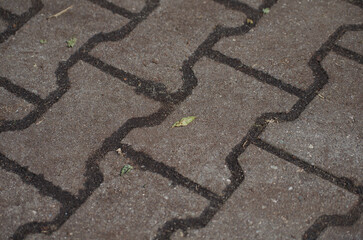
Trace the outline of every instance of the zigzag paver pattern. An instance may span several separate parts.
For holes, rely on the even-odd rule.
[[[362,53],[361,34],[363,29],[362,4],[358,1],[238,1],[230,0],[180,1],[153,0],[141,1],[112,1],[102,0],[64,1],[29,0],[20,2],[6,0],[0,4],[1,29],[0,38],[0,157],[1,172],[0,201],[1,239],[241,239],[362,239],[363,184],[362,141]],[[170,129],[174,122],[187,115],[196,115],[197,119],[187,127]],[[127,163],[135,168],[125,176],[119,177],[120,170]],[[74,48],[66,48],[65,40],[75,36],[78,40]],[[47,17],[72,5],[72,9],[55,19]],[[46,39],[47,43],[41,44],[40,39]],[[270,13],[262,12],[269,7]]]

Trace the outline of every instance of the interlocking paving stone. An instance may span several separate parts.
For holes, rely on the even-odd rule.
[[[31,6],[31,0],[15,0],[17,1],[9,0],[2,0],[0,3],[0,7],[1,7],[18,15],[20,15],[27,11]]]
[[[20,119],[26,116],[30,111],[34,109],[34,106],[31,104],[22,99],[16,97],[12,94],[2,88],[0,88],[0,121],[5,120],[9,120]]]
[[[287,83],[303,89],[313,83],[313,75],[307,64],[311,56],[327,39],[338,27],[344,24],[354,23],[362,21],[361,9],[343,1],[337,0],[327,2],[317,1],[294,1],[285,0],[277,2],[271,9],[269,13],[264,15],[258,26],[247,34],[242,36],[235,36],[220,40],[214,48],[229,56],[240,59],[245,64],[268,73],[273,76]]]
[[[154,173],[146,172],[136,168],[127,174],[120,177],[119,170],[128,161],[120,157],[116,152],[112,152],[105,157],[105,161],[101,165],[101,170],[107,176],[101,186],[92,196],[60,230],[59,233],[54,234],[50,239],[131,239],[151,239],[150,232],[156,232],[159,227],[166,221],[171,218],[183,216],[186,217],[194,217],[199,215],[208,203],[207,200],[181,187],[172,185],[170,181]],[[35,239],[42,239],[40,235]],[[85,223],[88,228],[83,228]],[[83,217],[87,215],[86,219]]]
[[[221,192],[229,182],[230,172],[225,164],[224,159],[241,138],[247,134],[248,130],[254,123],[255,118],[268,111],[276,112],[289,110],[297,98],[281,91],[279,89],[259,82],[253,78],[247,76],[229,67],[204,58],[197,63],[194,69],[199,82],[198,87],[193,91],[193,95],[181,104],[179,110],[170,115],[163,124],[152,128],[135,129],[122,141],[133,146],[135,150],[141,151],[166,164],[175,168],[179,172],[200,184],[209,188],[215,192]],[[197,116],[196,120],[187,127],[170,129],[173,123],[186,116]],[[205,106],[200,109],[199,104]],[[254,106],[260,106],[259,110]]]
[[[354,180],[359,185],[363,185],[363,173],[362,155],[363,119],[362,96],[363,86],[361,82],[355,81],[352,79],[359,79],[363,74],[363,69],[362,65],[350,60],[345,59],[338,55],[332,54],[325,59],[323,64],[330,77],[329,82],[320,93],[320,97],[316,97],[297,121],[285,123],[273,124],[263,133],[262,138],[268,142],[293,154],[304,159],[312,164],[319,166],[338,176],[347,177]]]
[[[194,1],[140,0],[93,0],[71,1],[30,0],[23,3],[19,1],[1,1],[0,18],[5,24],[0,33],[0,92],[1,106],[0,137],[1,197],[5,199],[0,205],[5,231],[0,233],[0,239],[239,239],[360,239],[362,235],[363,190],[362,179],[362,132],[361,81],[363,57],[360,37],[363,30],[362,5],[359,1],[215,0]],[[172,124],[184,116],[198,116],[191,124],[182,128],[171,128]],[[76,36],[78,40],[74,48],[67,48],[65,41]],[[127,163],[134,169],[121,177],[120,172]],[[56,18],[48,18],[70,6],[74,7]],[[270,13],[263,13],[263,8],[270,8]]]
[[[344,47],[350,50],[360,54],[362,55],[363,53],[363,46],[362,42],[363,36],[363,32],[347,32],[337,43],[338,46]]]
[[[160,6],[146,21],[140,24],[124,41],[116,42],[106,42],[98,45],[91,53],[94,56],[113,66],[142,78],[165,84],[170,91],[174,91],[182,86],[182,78],[181,67],[183,62],[206,38],[216,25],[237,26],[244,22],[245,16],[243,13],[226,9],[219,4],[209,1],[198,1],[190,0],[186,1],[177,0],[173,1],[161,1]]]
[[[105,74],[85,63],[80,62],[71,70],[69,75],[72,87],[59,102],[35,124],[21,132],[9,132],[1,134],[0,151],[24,166],[29,166],[29,170],[37,173],[44,174],[45,178],[67,190],[76,194],[83,184],[84,179],[83,174],[85,167],[85,162],[91,153],[102,144],[103,139],[107,137],[129,118],[147,115],[157,110],[158,104],[136,94],[118,80]]]
[[[226,206],[222,209],[216,215],[207,227],[199,230],[191,230],[188,239],[299,239],[314,221],[318,217],[323,214],[345,214],[357,202],[358,197],[348,192],[338,188],[332,184],[328,184],[323,180],[302,171],[297,167],[282,160],[253,146],[248,149],[239,159],[242,167],[245,171],[245,179],[242,185],[227,202]]]
[[[111,14],[109,11],[87,1],[80,1],[76,2],[72,1],[43,1],[45,7],[33,18],[12,37],[9,41],[4,43],[0,49],[0,55],[4,56],[0,61],[0,71],[2,77],[6,77],[14,83],[27,89],[45,98],[49,93],[57,88],[56,82],[57,78],[55,72],[59,66],[59,61],[65,61],[85,42],[95,34],[103,31],[107,32],[117,29],[128,21],[122,16]],[[51,18],[47,20],[48,17],[65,9],[73,4],[73,8],[57,18]],[[68,48],[65,42],[73,37],[77,37],[77,41],[74,48]],[[41,44],[39,40],[46,40],[46,44]],[[89,9],[86,11],[80,11],[83,9]]]
[[[332,228],[328,228],[322,235],[322,239],[332,240],[349,239],[354,239],[352,240],[359,239],[363,239],[363,233],[362,228],[363,222],[363,218],[361,218],[352,226],[346,227]]]
[[[10,238],[16,229],[23,224],[34,221],[48,221],[54,218],[59,210],[59,203],[50,197],[39,195],[33,187],[24,184],[19,177],[0,169],[0,219],[1,223],[0,225],[1,239],[6,239]]]

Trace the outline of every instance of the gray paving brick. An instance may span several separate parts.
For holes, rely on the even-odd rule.
[[[192,1],[194,0],[182,1],[179,0],[175,1],[161,1],[160,6],[148,19],[134,30],[124,41],[118,42],[107,42],[99,44],[91,53],[94,56],[99,58],[105,62],[125,71],[145,79],[165,84],[169,91],[174,91],[182,86],[182,74],[180,70],[182,66],[183,61],[187,59],[197,47],[205,40],[208,35],[218,24],[222,25],[235,26],[241,25],[245,19],[245,15],[239,12],[226,9],[223,6],[212,1]]]
[[[360,54],[363,55],[363,43],[362,45],[363,33],[361,32],[355,32],[351,31],[353,32],[347,32],[337,43],[337,45],[344,47],[350,50]]]
[[[252,239],[360,239],[362,235],[363,190],[362,167],[362,87],[361,80],[363,60],[361,42],[363,4],[354,0],[295,1],[281,0],[185,0],[124,0],[88,0],[74,1],[29,0],[25,5],[20,1],[1,1],[0,17],[7,27],[0,34],[0,179],[0,221],[5,223],[0,227],[0,239]],[[185,116],[198,116],[191,124],[182,128],[171,128],[172,124]],[[79,39],[73,48],[67,48],[65,41],[73,37]],[[119,171],[128,163],[134,169],[121,177]],[[61,16],[48,18],[70,6],[74,6]],[[263,12],[263,8],[270,8],[270,13]]]
[[[39,195],[38,191],[32,187],[24,184],[19,177],[14,174],[9,173],[3,170],[0,170],[0,222],[1,220],[0,229],[0,239],[8,239],[20,225],[34,221],[50,221],[58,212],[60,207],[58,202],[49,197]]]
[[[224,39],[217,43],[214,48],[229,56],[239,59],[245,64],[268,73],[273,76],[285,82],[303,89],[308,87],[314,81],[312,73],[307,64],[312,54],[320,48],[321,44],[325,42],[330,35],[341,25],[362,21],[361,13],[360,9],[350,4],[343,1],[290,1],[287,0],[279,2],[271,8],[270,12],[264,16],[258,26],[247,34],[242,36],[235,36]]]
[[[341,177],[348,177],[354,179],[358,185],[363,184],[362,171],[363,173],[362,156],[362,131],[363,127],[362,122],[362,84],[358,81],[351,80],[357,78],[363,74],[363,70],[362,66],[355,62],[341,57],[332,53],[326,59],[323,63],[330,77],[329,82],[320,94],[309,106],[299,119],[293,122],[273,124],[263,133],[262,138],[268,142],[293,154],[304,159],[310,163],[323,168]]]
[[[21,132],[9,132],[1,134],[0,148],[2,153],[24,166],[29,166],[29,170],[44,175],[46,179],[51,181],[67,190],[76,194],[84,183],[85,162],[94,149],[100,147],[104,138],[108,137],[112,132],[117,130],[126,120],[132,117],[144,116],[156,111],[158,104],[134,93],[131,88],[83,62],[78,64],[71,70],[69,75],[72,87],[62,99],[40,119],[29,128]],[[105,93],[106,88],[109,94]],[[89,131],[90,127],[94,130]]]
[[[208,226],[199,230],[191,230],[188,239],[292,239],[299,239],[310,226],[320,215],[341,214],[345,214],[357,202],[358,197],[331,184],[328,184],[323,180],[300,171],[300,169],[288,163],[253,146],[249,148],[239,160],[245,173],[245,178],[244,182],[236,192],[227,202],[226,206],[216,215]],[[256,199],[262,199],[257,202]]]
[[[0,121],[5,120],[11,120],[20,119],[26,116],[30,111],[34,109],[34,106],[31,104],[22,99],[18,98],[12,94],[2,88],[0,88]]]
[[[18,15],[20,15],[27,11],[31,6],[31,0],[15,0],[17,1],[9,0],[2,0],[0,3],[0,7],[1,7]]]
[[[58,233],[52,235],[50,239],[102,239],[106,238],[111,239],[153,239],[150,235],[150,231],[155,232],[168,220],[175,217],[197,217],[208,203],[207,200],[181,187],[171,185],[171,182],[154,173],[146,172],[136,168],[127,174],[120,177],[119,173],[121,168],[128,161],[121,157],[115,152],[110,152],[101,165],[102,172],[107,176],[101,186],[92,196],[66,224],[62,227]],[[45,239],[39,235],[36,239]],[[82,227],[86,222],[87,228]]]
[[[3,57],[0,60],[0,71],[2,76],[6,77],[14,83],[45,98],[49,93],[57,88],[56,83],[57,79],[55,72],[59,66],[59,62],[67,60],[78,48],[92,36],[97,33],[104,31],[106,32],[118,29],[128,21],[119,15],[110,14],[110,12],[102,8],[87,1],[44,1],[44,7],[38,15],[31,19],[29,23],[23,27],[1,47],[0,53]],[[72,9],[57,18],[46,19],[48,17],[63,10],[73,4]],[[77,37],[77,41],[74,48],[68,48],[65,41],[73,37]],[[46,40],[46,44],[41,44],[39,40]],[[82,9],[87,9],[87,11],[79,11]]]
[[[349,240],[362,239],[363,237],[363,232],[362,228],[363,224],[363,218],[360,218],[354,225],[349,227],[329,228],[323,234],[321,239],[325,239],[330,240],[328,239],[335,240],[345,239]]]
[[[168,117],[166,121],[160,125],[152,128],[136,129],[129,134],[123,142],[131,145],[137,150],[149,154],[157,160],[165,163],[170,166],[175,167],[177,171],[215,192],[221,192],[229,182],[230,173],[225,164],[225,158],[234,146],[247,134],[248,130],[254,123],[255,119],[265,112],[274,111],[287,111],[295,103],[296,97],[283,92],[276,88],[266,85],[227,66],[205,59],[197,63],[194,68],[200,84],[194,91],[192,96],[182,103],[179,109]],[[187,127],[170,129],[173,123],[187,116],[197,116],[196,120]],[[204,108],[199,108],[198,104],[203,104]],[[259,109],[253,107],[258,105]]]

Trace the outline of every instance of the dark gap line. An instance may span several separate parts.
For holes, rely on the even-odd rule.
[[[0,16],[4,21],[9,22],[9,23],[14,22],[18,20],[20,16],[16,14],[12,13],[9,11],[1,7],[0,8]]]
[[[112,13],[120,15],[126,18],[131,19],[139,15],[137,14],[139,13],[134,13],[130,11],[116,5],[106,0],[87,0],[95,4],[112,12]]]
[[[259,15],[260,12],[256,9],[252,7],[251,8],[248,4],[235,0],[212,0],[224,6],[225,8],[233,10],[242,12],[248,17]]]
[[[268,74],[263,72],[264,71],[257,70],[244,64],[238,59],[232,58],[225,55],[218,51],[214,50],[211,50],[206,53],[207,57],[217,62],[224,64],[233,68],[236,70],[253,77],[257,80],[261,82],[265,83],[278,88],[288,93],[296,96],[300,98],[304,97],[307,93],[305,91],[295,87],[290,84],[285,83],[278,79]]]
[[[340,55],[344,57],[352,60],[355,61],[360,64],[363,64],[363,56],[355,52],[340,46],[335,44],[333,44],[332,47],[332,51],[336,52],[335,53]]]
[[[307,231],[306,230],[301,239],[306,240],[313,240],[318,239],[321,234],[329,227],[338,227],[336,226],[347,227],[352,226],[360,219],[361,215],[363,212],[363,201],[362,197],[360,197],[357,204],[356,204],[351,208],[347,214],[341,215],[336,214],[334,215],[323,215],[319,217]]]
[[[87,54],[82,56],[82,60],[91,65],[97,68],[103,72],[121,80],[124,83],[132,87],[135,87],[135,92],[143,95],[156,101],[162,102],[166,102],[171,99],[170,95],[168,93],[164,84],[142,79],[130,73],[128,73],[104,62],[99,59]]]
[[[36,105],[43,105],[45,101],[38,95],[27,90],[17,85],[12,83],[11,81],[4,77],[1,77],[0,75],[0,87],[2,87],[8,91],[9,92],[20,98],[25,100],[30,103]]]
[[[8,11],[2,8],[0,8],[0,14],[3,19],[9,23],[9,24],[6,30],[1,33],[0,34],[0,44],[4,42],[12,35],[13,35],[27,22],[41,10],[44,6],[41,0],[33,0],[31,1],[32,5],[28,10],[19,16]]]
[[[77,198],[67,191],[62,190],[60,187],[55,185],[49,181],[45,179],[42,174],[36,174],[28,170],[28,168],[24,167],[12,160],[11,160],[1,153],[0,154],[0,164],[1,168],[16,175],[20,177],[25,184],[33,186],[34,188],[38,189],[39,193],[44,196],[48,196],[56,200],[62,204],[66,204],[72,202],[78,202]]]
[[[211,201],[215,201],[219,202],[223,199],[219,195],[213,192],[207,188],[195,182],[184,176],[175,170],[176,169],[165,164],[157,161],[145,153],[134,150],[131,146],[124,144],[119,145],[124,153],[125,152],[127,157],[129,158],[138,165],[139,165],[141,170],[153,172],[158,174],[167,179],[171,180],[174,184],[183,186],[184,187]]]
[[[361,195],[363,194],[363,186],[356,186],[353,181],[345,177],[338,177],[326,171],[319,167],[312,165],[301,159],[283,150],[273,146],[270,144],[260,139],[253,139],[252,144],[286,161],[291,163],[309,173],[316,175],[316,176],[328,181],[333,184],[350,192],[354,194]]]

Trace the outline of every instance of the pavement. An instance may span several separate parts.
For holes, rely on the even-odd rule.
[[[0,239],[287,239],[363,240],[363,65],[363,2],[359,0],[112,0],[1,0],[0,8]],[[176,121],[194,115],[195,120],[183,127],[172,127]]]

